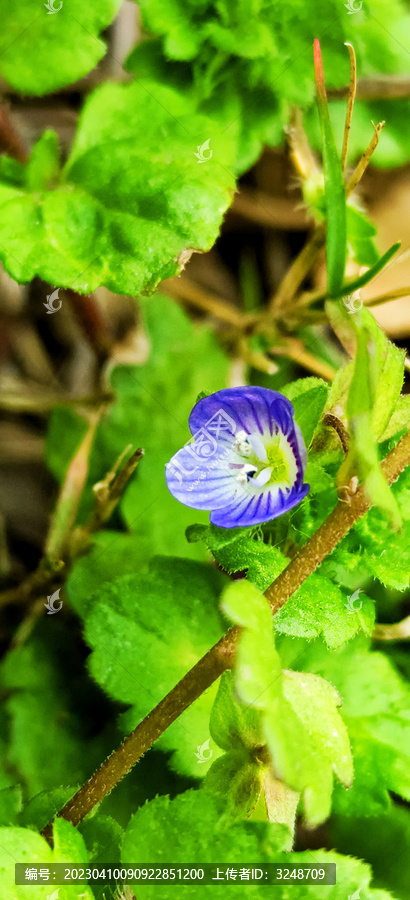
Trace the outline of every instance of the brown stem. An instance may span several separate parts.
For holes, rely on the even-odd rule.
[[[350,78],[349,93],[346,114],[341,161],[342,170],[344,171],[347,162],[348,144],[351,126],[354,102],[356,93],[356,59],[353,46],[347,42],[346,45],[348,47],[350,62]]]
[[[327,413],[322,420],[322,424],[328,427],[332,428],[336,431],[338,435],[344,451],[345,455],[347,455],[349,448],[349,436],[347,431],[344,426],[342,421],[335,415],[331,413]]]
[[[292,264],[273,298],[270,303],[269,307],[271,311],[275,311],[291,302],[302,282],[309,272],[320,250],[324,245],[326,237],[326,223],[320,223],[316,227],[314,232]]]
[[[216,297],[196,284],[185,276],[181,277],[175,277],[162,282],[161,286],[161,290],[179,302],[186,302],[216,317],[230,325],[243,330],[248,318],[245,316],[232,305],[223,300]]]
[[[384,120],[376,125],[372,122],[374,133],[372,138],[368,147],[362,156],[352,175],[346,185],[346,196],[348,197],[353,191],[361,179],[369,163],[370,159],[378,144],[381,132],[385,124]]]
[[[11,119],[8,106],[3,103],[0,107],[0,151],[6,153],[19,162],[24,163],[28,161],[28,154]]]
[[[149,714],[111,755],[88,781],[64,807],[57,815],[76,824],[102,800],[179,715],[228,668],[233,667],[236,641],[241,629],[234,627],[199,661]],[[340,502],[319,529],[290,562],[285,570],[264,592],[274,615],[335,547],[355,523],[372,506],[362,486],[353,497],[350,504]],[[388,483],[394,482],[410,462],[410,430],[383,461],[381,467]],[[52,820],[41,833],[52,843]]]
[[[159,737],[181,714],[190,705],[233,663],[235,643],[240,628],[235,627],[220,639],[177,684],[108,758],[100,768],[64,807],[58,815],[77,825],[102,798],[109,793]],[[52,821],[40,832],[51,843]]]

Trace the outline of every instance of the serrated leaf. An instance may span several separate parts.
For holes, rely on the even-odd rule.
[[[317,682],[305,673],[282,672],[280,658],[274,646],[271,614],[266,600],[255,587],[244,581],[232,584],[223,592],[221,604],[223,610],[234,622],[242,627],[236,651],[235,680],[236,689],[241,700],[261,711],[262,734],[270,752],[274,775],[295,791],[301,792],[305,817],[310,826],[318,824],[329,816],[334,772],[343,783],[349,785],[353,776],[350,748],[346,730],[336,710],[341,701],[335,689],[321,678]],[[310,716],[310,709],[316,710],[316,715]]]
[[[410,893],[408,875],[410,860],[410,812],[408,808],[394,804],[386,815],[356,818],[340,816],[333,816],[330,824],[332,844],[341,852],[348,854],[354,853],[372,865],[375,887],[391,890],[399,900],[408,900]]]
[[[91,674],[112,698],[131,707],[121,718],[123,730],[128,733],[168,692],[193,665],[224,634],[224,625],[218,609],[218,596],[224,581],[223,576],[209,566],[185,560],[158,558],[152,561],[147,575],[122,576],[98,590],[88,608],[85,617],[85,637],[93,651],[89,660]],[[201,778],[207,770],[209,763],[199,765],[195,753],[209,735],[209,716],[216,689],[215,684],[169,727],[158,741],[158,747],[173,752],[172,765],[179,771]],[[212,745],[214,755],[218,750]]]
[[[281,825],[262,822],[242,822],[224,828],[220,825],[225,805],[219,799],[203,791],[188,791],[172,800],[168,797],[158,797],[138,810],[127,827],[122,848],[122,862],[125,867],[131,862],[138,865],[149,860],[158,865],[171,861],[177,865],[189,861],[194,866],[209,862],[228,860],[238,869],[252,862],[257,865],[273,862],[283,865],[337,863],[337,883],[330,886],[320,885],[320,897],[324,899],[344,900],[355,891],[360,890],[360,900],[389,900],[390,895],[383,891],[374,891],[369,885],[371,869],[363,862],[323,850],[308,851],[295,853],[284,852],[289,833],[287,828]],[[238,880],[232,884],[215,882],[210,885],[200,885],[200,896],[206,900],[238,897]],[[135,884],[140,900],[154,900],[158,895],[158,887],[148,884]],[[294,883],[291,896],[296,900],[316,895],[317,889]],[[183,898],[196,898],[199,892],[197,886],[180,884],[177,894]],[[248,885],[247,891],[258,900],[266,897],[266,886]],[[162,884],[161,889],[161,900],[171,900],[175,895],[175,886]],[[274,891],[279,900],[288,900],[289,885],[276,884]]]
[[[52,5],[55,15],[43,7],[47,4],[32,5],[31,0],[18,0],[17,4],[1,3],[2,31],[0,45],[0,69],[4,79],[16,90],[29,95],[41,95],[52,92],[81,78],[94,68],[106,52],[106,43],[98,36],[109,25],[119,9],[120,0],[99,0],[98,4],[85,4],[80,0],[56,0]]]
[[[8,184],[0,185],[0,257],[9,274],[19,282],[27,282],[37,274],[46,281],[87,293],[103,284],[111,290],[134,296],[141,291],[153,291],[159,281],[177,273],[188,251],[209,249],[216,239],[223,214],[231,201],[235,181],[230,169],[233,159],[234,143],[230,135],[221,133],[212,120],[194,114],[177,93],[165,88],[156,92],[155,98],[139,84],[108,84],[100,87],[90,96],[80,117],[73,146],[59,183],[53,190],[23,191]],[[195,155],[198,146],[209,140],[213,156],[201,165]]]
[[[349,640],[361,630],[370,635],[373,630],[375,618],[374,602],[362,592],[359,605],[349,607],[349,597],[323,573],[312,573],[274,617],[275,630],[296,637],[303,637],[309,641],[323,634],[329,648],[334,649]],[[204,540],[218,562],[228,573],[245,572],[247,579],[263,591],[273,582],[288,564],[288,560],[278,548],[254,539],[254,529],[220,529],[212,526],[191,526],[187,532],[189,540]],[[334,484],[319,467],[317,474],[318,484],[329,495],[329,488]]]
[[[352,747],[355,774],[352,788],[346,792],[336,786],[334,794],[333,808],[338,814],[350,816],[373,816],[385,813],[391,805],[389,792],[393,792],[408,800],[410,796],[410,724],[409,717],[410,691],[408,685],[395,669],[387,657],[382,652],[370,652],[365,639],[357,639],[334,653],[329,653],[320,641],[303,650],[287,642],[281,646],[281,654],[284,664],[294,664],[294,659],[297,654],[297,665],[319,674],[334,685],[342,699],[341,715],[347,727]]]
[[[71,823],[60,818],[55,820],[53,828],[54,849],[52,850],[44,838],[30,829],[14,827],[0,829],[0,877],[2,888],[2,900],[26,900],[27,896],[34,900],[47,900],[52,890],[50,883],[15,885],[15,862],[46,866],[57,863],[88,865],[88,856],[82,836]],[[78,885],[72,884],[59,886],[59,900],[93,900],[94,894],[87,884]]]

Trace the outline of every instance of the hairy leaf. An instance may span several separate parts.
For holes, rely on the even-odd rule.
[[[158,797],[137,811],[126,830],[122,851],[122,865],[151,861],[160,864],[170,860],[176,864],[190,861],[195,867],[205,862],[227,861],[238,870],[256,860],[261,864],[273,862],[283,865],[337,863],[337,884],[332,886],[320,885],[320,895],[323,899],[344,900],[355,891],[360,890],[360,900],[388,900],[390,895],[383,891],[375,891],[369,887],[371,869],[361,861],[323,850],[294,853],[284,852],[289,833],[285,826],[263,822],[235,823],[228,828],[221,826],[224,805],[219,799],[201,791],[188,791],[172,800],[168,797]],[[232,884],[215,882],[209,886],[201,885],[200,898],[219,900],[226,897],[238,897],[240,878]],[[305,887],[295,882],[292,888],[293,900],[301,900],[307,896],[319,896],[315,887]],[[158,887],[147,884],[139,884],[134,887],[142,900],[158,897]],[[199,892],[195,885],[179,885],[178,894],[184,898],[195,898]],[[266,886],[248,885],[247,890],[258,900],[266,897]],[[171,900],[175,895],[175,886],[161,885],[161,900]],[[272,889],[280,900],[285,900],[289,895],[289,886],[278,884]]]
[[[89,662],[91,674],[112,698],[131,707],[122,717],[123,730],[129,732],[160,701],[206,651],[222,636],[224,629],[217,598],[224,581],[223,576],[209,566],[185,560],[158,558],[152,561],[147,575],[121,576],[97,591],[87,610],[85,620],[85,637],[93,651]],[[210,763],[198,760],[196,753],[209,737],[209,716],[216,689],[214,685],[185,711],[172,726],[165,731],[158,742],[159,747],[173,752],[172,765],[179,771],[199,777],[205,774]],[[215,754],[216,748],[214,744],[201,755],[208,761],[210,748]]]
[[[2,29],[0,41],[0,70],[4,79],[16,90],[29,95],[41,95],[50,93],[81,78],[94,68],[106,53],[106,44],[98,35],[108,27],[120,7],[120,0],[101,0],[97,3],[84,4],[81,0],[55,0],[50,5],[55,12],[47,11],[47,3],[34,4],[29,0],[19,0],[13,4],[2,2],[1,7]]]
[[[138,84],[105,84],[93,92],[81,114],[71,154],[54,188],[47,190],[47,184],[32,189],[34,162],[27,165],[25,187],[0,182],[0,257],[9,274],[19,282],[26,282],[38,275],[48,282],[86,293],[103,284],[114,291],[134,295],[142,291],[152,291],[161,280],[177,273],[192,250],[208,250],[216,239],[223,214],[231,201],[234,183],[230,169],[233,158],[233,142],[228,134],[220,134],[211,120],[192,113],[178,93],[165,88],[154,96]],[[209,140],[212,156],[202,166],[195,156],[197,146]]]

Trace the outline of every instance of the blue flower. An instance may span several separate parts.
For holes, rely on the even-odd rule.
[[[306,466],[306,450],[300,428],[293,420],[294,410],[289,400],[279,393],[265,388],[244,386],[224,389],[201,399],[194,407],[190,415],[189,426],[193,439],[174,455],[166,467],[166,479],[169,490],[179,501],[188,506],[211,511],[210,522],[223,527],[249,526],[265,522],[283,514],[300,502],[307,494],[310,485],[302,483]]]

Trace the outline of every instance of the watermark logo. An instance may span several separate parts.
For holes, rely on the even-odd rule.
[[[345,604],[345,608],[347,609],[348,613],[352,614],[358,612],[362,607],[363,601],[358,599],[362,589],[357,589],[351,596],[347,598]]]
[[[203,163],[211,159],[213,151],[209,148],[210,138],[201,145],[197,145],[197,153],[194,152],[194,154],[198,159],[198,163]],[[209,151],[209,155],[205,157],[205,151]]]
[[[43,4],[48,11],[47,15],[48,14],[54,14],[61,10],[61,9],[63,5],[63,0],[60,0],[60,5],[56,8],[55,9],[54,4],[55,0],[48,0],[48,3]]]
[[[214,752],[209,748],[210,742],[210,737],[201,745],[197,745],[197,752],[194,751],[194,755],[198,758],[198,764],[208,762],[211,758]],[[209,755],[205,756],[205,751],[209,751]]]
[[[47,610],[47,615],[57,614],[61,609],[63,605],[63,601],[61,600],[59,596],[61,588],[57,590],[51,595],[47,596],[47,603],[44,603],[44,605],[48,611]],[[55,606],[55,602],[59,600],[59,605],[57,609]]]
[[[58,288],[48,296],[47,294],[47,302],[43,303],[47,310],[47,314],[51,314],[57,312],[61,308],[62,304],[62,300],[59,299],[59,292],[60,288]],[[55,300],[57,300],[59,305],[55,306],[53,305]]]
[[[59,900],[59,888],[57,888],[52,894],[48,895],[47,900]]]
[[[359,299],[360,291],[359,289],[356,297],[352,294],[353,295],[348,295],[343,298],[343,303],[347,310],[350,315],[360,310],[363,306],[363,302]]]
[[[204,465],[204,461],[207,462],[212,459],[218,448],[218,440],[221,433],[225,432],[234,435],[236,430],[236,423],[223,409],[219,409],[191,439],[184,446],[173,458],[167,468],[178,480],[181,485],[184,475],[189,478],[198,470],[199,465],[193,465],[193,468],[187,469],[181,460],[181,456],[185,451],[192,458],[194,463],[198,462]],[[199,476],[201,479],[206,477],[206,473],[200,471]],[[211,464],[210,468],[215,467]]]
[[[349,2],[344,4],[345,7],[348,11],[348,15],[353,14],[359,12],[361,9],[363,4],[363,0],[359,0],[358,6],[356,8],[354,5],[354,0],[349,0]]]

